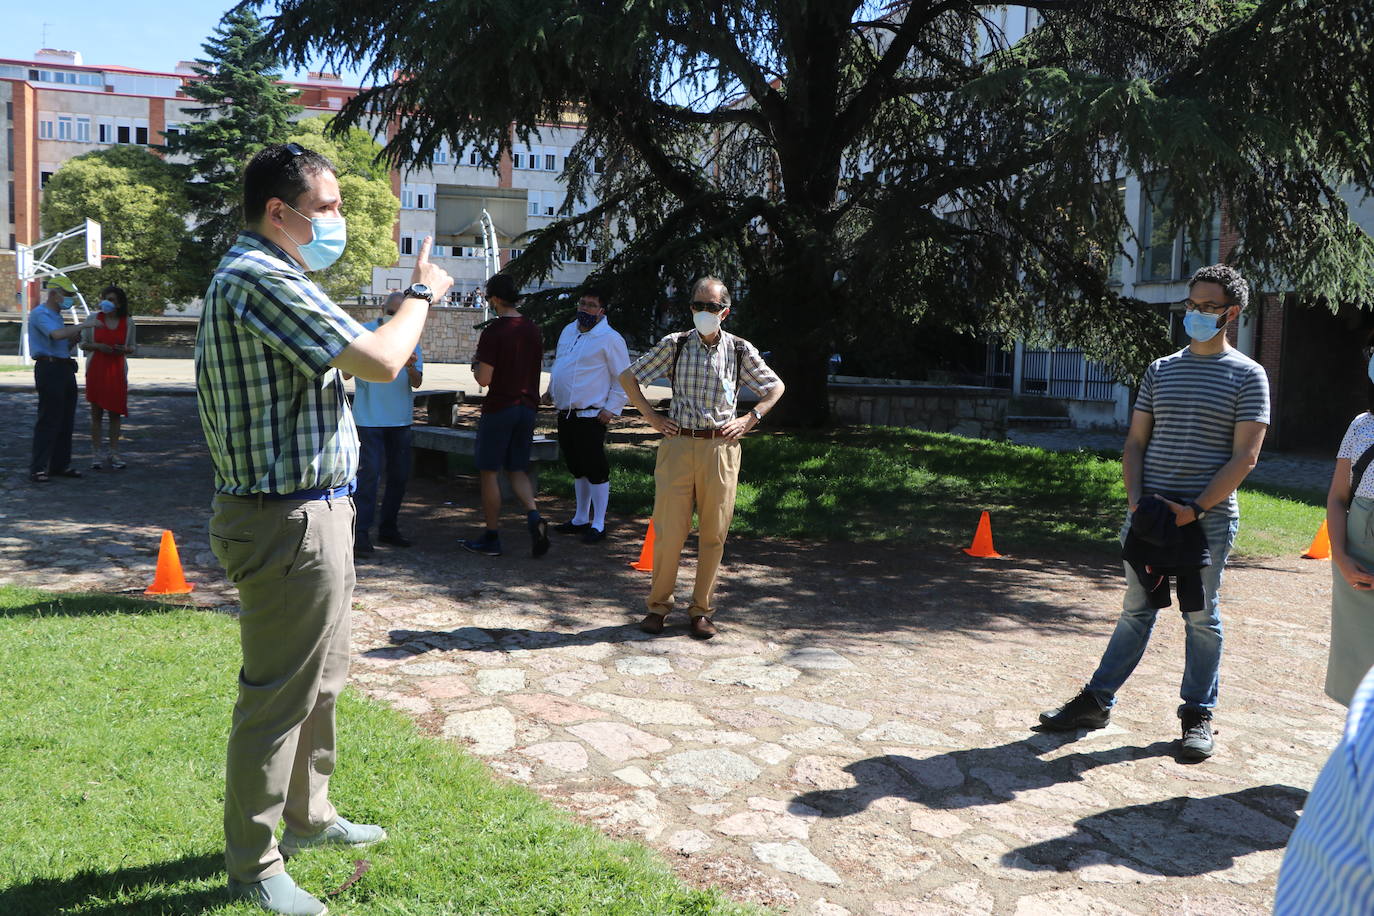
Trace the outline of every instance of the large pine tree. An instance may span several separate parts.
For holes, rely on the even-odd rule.
[[[187,112],[197,119],[182,133],[167,136],[165,147],[170,155],[184,158],[191,182],[189,186],[197,254],[211,267],[230,244],[242,225],[240,171],[245,162],[266,145],[283,141],[290,132],[292,118],[302,109],[292,102],[296,92],[281,84],[280,59],[262,47],[264,30],[258,17],[250,10],[236,7],[228,12],[202,47],[206,57],[197,59],[195,71],[199,78],[186,85],[186,94],[204,106]]]

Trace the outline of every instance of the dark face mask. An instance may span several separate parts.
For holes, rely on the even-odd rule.
[[[593,328],[600,319],[601,316],[592,314],[579,310],[576,313],[576,317],[580,330],[587,331]]]

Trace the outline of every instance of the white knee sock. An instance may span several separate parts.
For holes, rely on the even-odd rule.
[[[589,520],[592,500],[592,486],[586,477],[575,478],[576,511],[571,523],[578,525],[587,524]]]
[[[605,524],[605,517],[609,496],[609,481],[597,484],[588,484],[592,509],[591,526],[599,531],[604,530]]]

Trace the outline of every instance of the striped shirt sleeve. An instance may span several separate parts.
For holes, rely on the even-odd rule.
[[[327,297],[314,283],[277,271],[265,271],[257,274],[236,273],[235,280],[246,284],[254,294],[239,298],[240,318],[248,330],[285,358],[300,372],[309,377],[319,377],[329,370],[330,364],[354,340],[363,334],[365,329]]]
[[[1134,409],[1153,414],[1153,390],[1157,363],[1151,363],[1146,371],[1139,387]]]
[[[1242,385],[1237,399],[1236,422],[1258,422],[1266,424],[1270,423],[1270,400],[1267,373],[1260,367],[1255,365]]]
[[[671,334],[664,337],[649,351],[633,362],[630,367],[636,379],[642,384],[646,384],[658,378],[668,375],[676,352],[677,334]]]

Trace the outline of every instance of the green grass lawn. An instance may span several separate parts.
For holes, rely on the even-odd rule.
[[[863,427],[820,432],[789,432],[746,438],[733,533],[751,536],[862,541],[908,541],[918,545],[968,545],[981,510],[992,512],[995,544],[1000,552],[1087,551],[1102,554],[1114,551],[1125,508],[1119,456],[1088,452],[1052,452],[1037,448],[906,429]],[[1308,544],[1324,516],[1324,495],[1255,485],[1241,490],[1242,523],[1236,553],[1254,557],[1300,553]],[[653,446],[613,445],[611,510],[625,515],[646,516],[652,513],[654,453]],[[559,464],[541,474],[541,488],[566,498],[573,495],[572,479]]]
[[[0,587],[0,805],[6,832],[0,847],[0,913],[10,916],[65,914],[260,913],[255,907],[225,903],[221,829],[223,756],[237,669],[237,626],[227,615],[106,596],[54,596],[15,587]],[[446,914],[696,914],[744,912],[716,895],[685,888],[653,853],[641,846],[610,841],[520,787],[494,782],[482,765],[445,742],[423,737],[402,715],[347,691],[341,702],[341,754],[331,796],[346,817],[386,825],[392,839],[363,851],[318,851],[292,860],[292,876],[318,895],[340,886],[352,873],[354,859],[369,859],[372,870],[350,889],[327,901],[333,913],[439,916]]]

